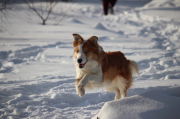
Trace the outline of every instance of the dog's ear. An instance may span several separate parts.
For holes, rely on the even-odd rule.
[[[74,38],[73,45],[75,47],[82,43],[83,43],[83,38],[78,34],[72,34]]]
[[[97,44],[98,46],[97,40],[98,42],[98,37],[97,36],[93,36],[89,38],[88,41],[90,41],[92,45],[96,46]]]

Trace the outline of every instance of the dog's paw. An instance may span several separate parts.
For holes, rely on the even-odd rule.
[[[80,97],[84,96],[85,92],[83,85],[77,85],[76,89],[77,93]]]

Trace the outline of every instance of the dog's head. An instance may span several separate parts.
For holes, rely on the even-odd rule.
[[[92,65],[94,61],[98,62],[99,60],[99,46],[97,42],[98,41],[98,37],[94,36],[90,37],[88,40],[84,40],[79,34],[73,34],[74,39],[73,44],[74,48],[74,52],[73,57],[75,64],[79,66],[79,68],[81,68],[88,67]]]

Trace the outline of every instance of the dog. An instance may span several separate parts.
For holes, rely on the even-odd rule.
[[[115,98],[115,100],[125,98],[127,95],[127,91],[131,86],[133,81],[132,79],[135,74],[139,74],[138,67],[137,63],[135,61],[127,60],[123,53],[119,51],[113,52],[104,52],[103,48],[98,44],[98,37],[94,36],[90,37],[89,39],[85,40],[78,34],[73,34],[74,41],[73,42],[74,49],[73,58],[75,64],[77,76],[75,83],[77,93],[80,97],[84,96],[85,92],[85,89],[101,88],[103,87],[109,92],[114,92],[116,93]]]

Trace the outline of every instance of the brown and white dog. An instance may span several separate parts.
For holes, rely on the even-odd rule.
[[[74,39],[73,43],[74,49],[73,59],[75,64],[77,76],[77,78],[75,82],[77,94],[81,97],[85,94],[85,89],[90,89],[104,87],[107,91],[112,92],[114,91],[116,93],[115,100],[122,98],[122,99],[126,97],[127,93],[127,90],[131,87],[132,83],[132,79],[134,74],[139,74],[138,69],[138,65],[133,61],[127,60],[123,53],[119,51],[113,52],[104,52],[101,46],[98,45],[97,40],[98,42],[98,37],[94,36],[90,37],[88,40],[84,40],[79,34],[73,34]]]

